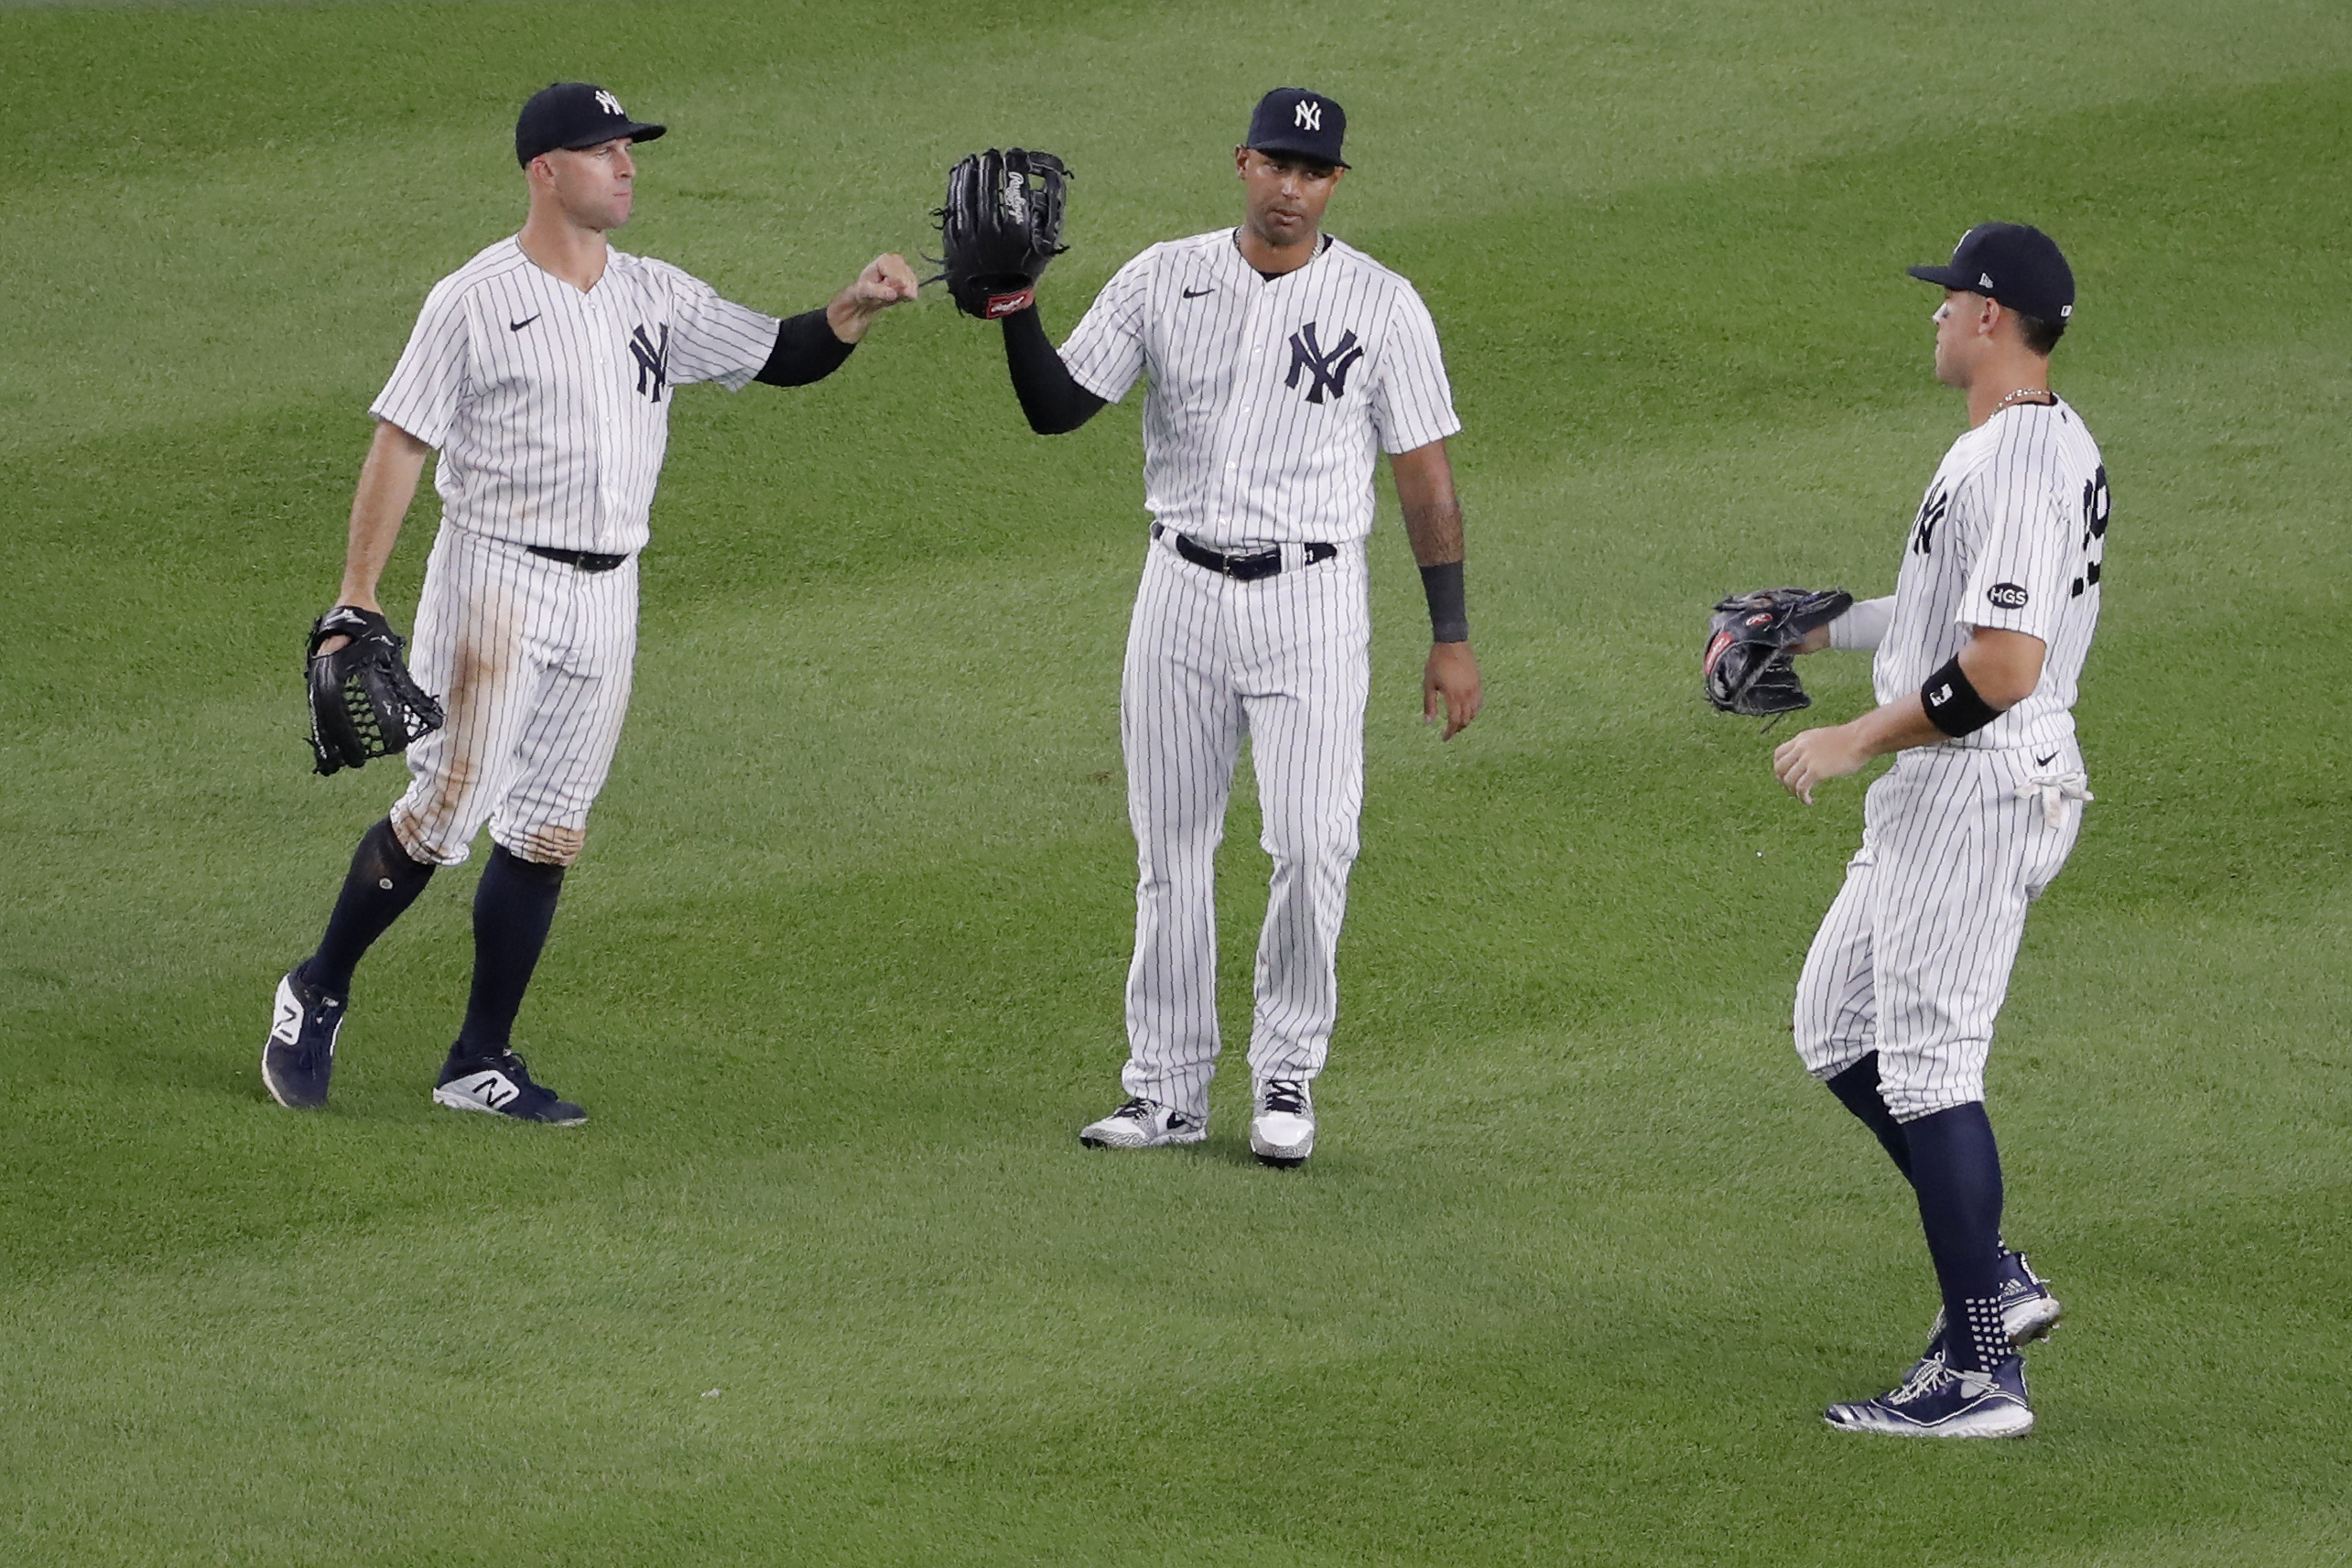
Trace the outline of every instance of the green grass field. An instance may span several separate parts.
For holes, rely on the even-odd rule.
[[[0,86],[16,146],[0,183],[0,1563],[2303,1564],[2352,1561],[2352,876],[2345,434],[2352,408],[2352,18],[2339,4],[2155,0],[1935,9],[1895,0],[901,4],[0,8]],[[1143,243],[1235,221],[1227,153],[1262,89],[1305,81],[1348,105],[1356,167],[1329,226],[1417,280],[1448,344],[1488,714],[1443,750],[1415,720],[1425,619],[1393,519],[1377,537],[1369,790],[1318,1155],[1296,1175],[1252,1163],[1238,1060],[1202,1150],[1089,1156],[1071,1134],[1114,1098],[1133,872],[1116,736],[1117,662],[1143,544],[1136,407],[1047,443],[1020,425],[994,336],[930,292],[818,388],[681,395],[650,554],[637,702],[517,1041],[596,1119],[570,1134],[437,1112],[425,1093],[463,1004],[471,869],[446,875],[363,966],[329,1112],[272,1107],[255,1070],[275,977],[313,942],[352,845],[403,775],[309,776],[298,673],[301,630],[330,597],[371,399],[430,283],[520,221],[508,136],[520,98],[555,76],[600,79],[673,134],[647,152],[627,244],[779,312],[813,307],[877,250],[922,248],[945,166],[977,146],[1048,146],[1074,165],[1073,244],[1045,289],[1055,331]],[[1700,609],[1720,591],[1779,580],[1888,589],[1911,509],[1963,412],[1928,373],[1930,290],[1902,275],[1990,215],[2038,222],[2069,247],[2084,299],[2055,369],[2103,441],[2115,492],[2105,620],[2078,712],[2098,801],[2074,860],[2030,925],[1990,1079],[2017,1240],[2059,1284],[2069,1325],[2032,1360],[2041,1429],[2018,1444],[1884,1444],[1829,1433],[1817,1410],[1899,1376],[1935,1306],[1908,1197],[1867,1137],[1794,1064],[1786,1015],[1799,961],[1860,826],[1855,783],[1803,809],[1772,784],[1766,741],[1696,699]],[[1241,1039],[1265,865],[1244,797],[1223,856],[1228,1036]],[[1808,678],[1831,719],[1868,702],[1862,662],[1818,660]],[[414,514],[386,596],[405,626],[436,510]]]

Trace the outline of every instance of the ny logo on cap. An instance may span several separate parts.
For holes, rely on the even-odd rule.
[[[1317,100],[1303,99],[1295,107],[1295,124],[1296,128],[1319,132],[1321,104]]]
[[[627,118],[626,114],[620,103],[608,90],[599,89],[594,95],[596,103],[608,114],[615,117]]]

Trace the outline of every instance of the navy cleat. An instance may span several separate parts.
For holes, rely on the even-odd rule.
[[[442,1070],[432,1098],[437,1105],[454,1109],[485,1112],[550,1125],[569,1126],[584,1124],[589,1117],[581,1106],[564,1100],[531,1079],[523,1058],[509,1049],[491,1054],[461,1056],[454,1046]]]
[[[2012,1348],[2021,1350],[2030,1344],[2048,1337],[2063,1317],[2064,1307],[2052,1292],[2047,1281],[2034,1272],[2023,1254],[2004,1248],[2000,1257],[2001,1281],[1998,1295],[2003,1327]],[[1928,1355],[1935,1355],[1943,1346],[1946,1315],[1940,1308],[1931,1331]]]
[[[1902,1387],[1867,1401],[1831,1404],[1824,1413],[1825,1422],[1838,1430],[1895,1436],[1989,1439],[2022,1436],[2032,1430],[2034,1420],[2029,1401],[2021,1357],[2011,1355],[1986,1372],[1955,1371],[1939,1349],[1921,1360]]]
[[[276,1103],[291,1108],[316,1108],[326,1105],[337,1040],[349,999],[332,996],[303,980],[299,965],[282,978],[276,989],[271,1027],[262,1052],[262,1075],[266,1090]]]

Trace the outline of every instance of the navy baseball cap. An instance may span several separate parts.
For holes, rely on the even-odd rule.
[[[2076,295],[2073,275],[2056,243],[2036,227],[2004,222],[1988,222],[1972,227],[1960,239],[1948,265],[1920,265],[1906,269],[1912,276],[1949,288],[1976,292],[2027,315],[2048,322],[2069,319]]]
[[[517,162],[527,167],[534,158],[550,150],[589,148],[623,137],[634,142],[655,140],[666,134],[667,126],[632,120],[614,95],[602,87],[584,82],[558,82],[539,91],[523,107],[515,130]]]
[[[1286,154],[1342,168],[1349,168],[1341,155],[1346,118],[1338,102],[1303,88],[1279,88],[1266,94],[1256,105],[1244,146],[1259,152]]]

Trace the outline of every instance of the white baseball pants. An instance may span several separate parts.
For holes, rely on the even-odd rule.
[[[1150,546],[1131,627],[1122,677],[1122,733],[1139,867],[1136,936],[1125,1001],[1131,1055],[1122,1077],[1126,1090],[1203,1119],[1220,1042],[1215,991],[1217,952],[1213,872],[1241,741],[1251,739],[1262,804],[1262,844],[1273,860],[1270,902],[1257,953],[1250,1063],[1254,1078],[1313,1078],[1323,1069],[1337,1011],[1336,951],[1358,839],[1363,785],[1363,718],[1370,687],[1368,580],[1364,543],[1342,544],[1335,559],[1302,566],[1303,546],[1285,545],[1284,572],[1241,582],[1178,557],[1170,535]]]
[[[412,783],[390,813],[394,831],[412,859],[442,866],[462,862],[485,822],[495,842],[524,860],[568,866],[580,854],[589,811],[609,773],[632,688],[639,572],[634,557],[612,570],[594,574],[445,524],[429,557],[411,649],[413,676],[444,704],[447,725],[406,749]]]
[[[1897,1120],[1909,1120],[1984,1098],[1984,1070],[2029,908],[2063,867],[2080,830],[2086,790],[2079,752],[2071,741],[2059,748],[2002,750],[1910,749],[1867,791],[1864,839],[1808,953],[1795,1000],[1795,1044],[1807,1070],[1826,1080],[1876,1050],[1882,1099]]]

